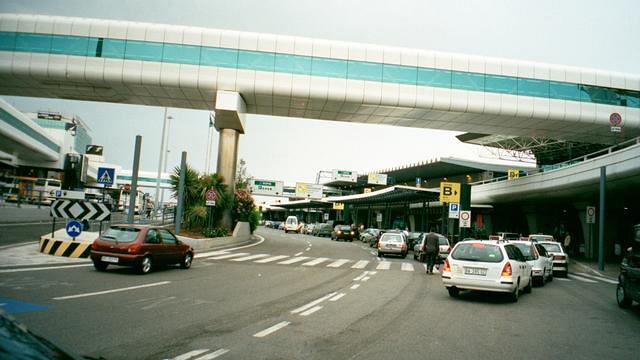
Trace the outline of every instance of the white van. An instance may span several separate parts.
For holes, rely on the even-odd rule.
[[[298,221],[297,217],[295,216],[288,216],[285,222],[285,228],[284,226],[285,233],[292,232],[300,233],[301,228],[301,224]]]

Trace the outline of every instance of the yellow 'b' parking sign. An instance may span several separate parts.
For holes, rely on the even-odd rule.
[[[440,182],[440,202],[449,203],[453,202],[458,203],[460,202],[460,183],[446,182]]]

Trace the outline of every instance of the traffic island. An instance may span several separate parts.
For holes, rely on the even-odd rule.
[[[98,232],[83,232],[74,239],[68,236],[65,229],[61,229],[54,232],[52,237],[50,233],[41,236],[39,244],[39,252],[50,255],[74,258],[89,258],[91,246],[92,242],[98,237]]]
[[[223,249],[229,247],[247,245],[252,243],[258,240],[258,237],[251,235],[249,224],[248,222],[238,222],[235,228],[232,236],[211,238],[194,238],[177,235],[178,239],[191,246],[192,246],[196,253],[199,251]]]

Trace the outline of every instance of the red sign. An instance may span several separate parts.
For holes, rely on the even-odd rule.
[[[208,189],[205,195],[205,199],[208,201],[216,201],[217,199],[217,194],[214,189]]]
[[[611,114],[609,119],[610,121],[611,126],[618,126],[622,123],[622,119],[620,114],[615,112]]]

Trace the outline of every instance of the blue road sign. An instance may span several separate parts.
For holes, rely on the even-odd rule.
[[[75,220],[70,220],[67,224],[65,229],[67,234],[71,237],[74,238],[78,236],[82,233],[82,229],[83,227],[81,223]]]
[[[97,171],[96,180],[97,183],[105,185],[112,185],[114,182],[115,173],[115,169],[113,168],[107,168],[99,167]]]

